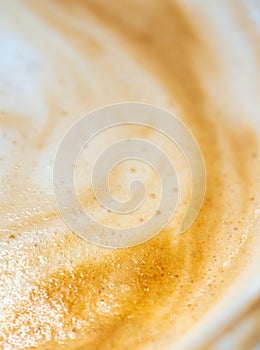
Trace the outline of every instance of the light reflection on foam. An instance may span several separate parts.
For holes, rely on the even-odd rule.
[[[31,115],[32,119],[36,115],[34,114],[41,115],[42,111],[40,107],[42,104],[42,97],[41,86],[44,72],[43,67],[44,63],[41,56],[35,47],[32,46],[25,37],[15,32],[10,31],[10,26],[4,27],[4,21],[1,25],[0,37],[1,57],[0,74],[1,78],[0,85],[2,92],[0,95],[0,100],[1,108],[7,112],[14,112],[19,111],[20,114],[26,113],[27,116]]]

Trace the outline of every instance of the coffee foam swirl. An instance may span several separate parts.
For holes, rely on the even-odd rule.
[[[1,169],[1,270],[0,293],[1,299],[0,340],[6,349],[12,349],[36,347],[53,349],[59,343],[59,349],[78,348],[115,349],[144,347],[152,341],[158,342],[159,346],[168,345],[193,328],[195,322],[216,304],[243,271],[253,271],[257,263],[256,251],[259,247],[255,234],[259,218],[259,149],[255,133],[250,128],[227,121],[241,115],[246,117],[255,114],[243,101],[232,100],[222,108],[217,96],[232,95],[226,85],[215,76],[226,70],[214,59],[215,52],[198,23],[199,17],[191,19],[189,11],[172,2],[143,2],[139,5],[127,0],[123,6],[114,1],[106,2],[89,0],[74,6],[71,1],[35,3],[28,1],[24,5],[15,2],[2,4],[2,14],[11,20],[1,22],[0,40],[4,44],[6,56],[2,66],[1,107],[2,142],[5,150],[2,155],[4,165]],[[70,125],[89,110],[102,105],[126,100],[136,100],[158,104],[170,110],[176,109],[196,136],[204,154],[207,168],[208,182],[205,204],[197,221],[185,235],[176,238],[169,229],[144,245],[121,251],[112,251],[91,246],[68,231],[57,213],[51,190],[51,165],[58,142]],[[244,58],[245,67],[252,66],[251,56]],[[246,95],[253,103],[255,97]],[[90,200],[86,191],[84,201]],[[244,284],[251,285],[253,277]]]

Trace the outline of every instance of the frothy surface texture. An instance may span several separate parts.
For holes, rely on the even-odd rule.
[[[228,293],[230,287],[241,280],[241,284],[234,293],[232,308],[243,294],[257,287],[256,271],[259,264],[259,218],[260,214],[259,191],[259,148],[256,130],[260,125],[250,126],[259,111],[260,78],[257,63],[260,51],[257,27],[244,13],[242,5],[227,6],[224,1],[199,7],[196,1],[186,8],[173,1],[117,1],[89,0],[78,2],[65,1],[28,2],[1,2],[0,39],[1,52],[0,63],[1,188],[0,197],[1,218],[0,283],[0,342],[3,349],[129,349],[160,348],[179,341]],[[88,244],[67,229],[56,210],[51,187],[51,170],[55,152],[61,138],[72,123],[92,109],[110,103],[136,100],[156,104],[178,114],[190,128],[198,140],[205,158],[207,173],[207,191],[203,208],[197,221],[183,236],[176,236],[173,229],[167,230],[151,241],[134,248],[116,251],[99,248]],[[203,347],[210,347],[210,339],[205,339]],[[213,338],[217,338],[222,332],[221,327]],[[213,14],[221,11],[221,19]],[[226,307],[221,313],[230,311]]]

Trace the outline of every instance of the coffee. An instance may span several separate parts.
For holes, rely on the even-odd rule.
[[[257,44],[240,17],[238,6],[234,23],[229,23],[232,14],[225,4],[214,5],[221,14],[226,11],[221,24],[213,8],[207,5],[204,13],[198,13],[195,3],[189,8],[170,1],[145,1],[141,3],[94,0],[76,2],[67,0],[37,3],[30,1],[1,4],[3,18],[10,19],[1,21],[0,41],[3,46],[1,58],[1,117],[3,165],[1,175],[1,274],[0,293],[1,299],[0,340],[4,349],[40,348],[45,349],[114,349],[161,348],[182,343],[190,349],[206,347],[220,337],[224,320],[215,309],[235,285],[234,304],[220,311],[229,314],[237,303],[245,287],[251,288],[259,258],[259,243],[256,236],[259,229],[259,144],[256,130],[246,120],[253,119],[257,111],[257,64],[254,60]],[[197,220],[187,232],[179,236],[170,229],[166,229],[148,243],[128,249],[114,250],[97,247],[85,242],[67,228],[57,211],[52,191],[51,168],[57,147],[66,130],[80,117],[92,109],[108,104],[135,100],[158,105],[178,114],[197,138],[205,159],[207,174],[207,190],[203,207]],[[191,335],[198,321],[202,324],[208,314],[212,324],[219,328],[212,337],[209,331],[197,331],[198,338],[196,345]],[[248,45],[234,34],[240,27],[252,39]],[[93,204],[85,191],[82,199],[88,207]],[[227,37],[221,37],[215,29],[227,28]],[[242,70],[244,75],[235,75]]]

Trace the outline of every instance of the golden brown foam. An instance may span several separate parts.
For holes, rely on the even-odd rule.
[[[53,350],[56,344],[61,343],[58,348],[97,349],[133,349],[171,333],[174,338],[187,331],[221,296],[245,263],[244,256],[250,236],[245,237],[243,229],[247,223],[247,218],[258,204],[254,194],[256,175],[259,170],[259,150],[255,134],[248,127],[231,125],[219,116],[219,111],[209,99],[201,81],[197,65],[208,53],[206,44],[199,35],[199,28],[194,28],[192,18],[176,3],[168,1],[147,1],[138,3],[128,0],[123,3],[116,1],[89,0],[78,2],[74,7],[74,1],[38,2],[28,1],[35,14],[56,30],[78,50],[84,55],[102,55],[102,48],[99,43],[63,19],[67,16],[83,21],[92,16],[111,31],[109,35],[117,35],[139,63],[164,84],[173,102],[180,110],[183,118],[196,136],[202,149],[206,162],[208,183],[205,202],[198,219],[190,230],[178,238],[173,238],[170,232],[162,232],[158,237],[143,245],[129,249],[108,252],[96,260],[81,253],[81,263],[68,265],[42,278],[40,283],[32,283],[32,290],[12,312],[12,318],[2,331],[2,342],[15,347],[29,345]],[[44,147],[54,123],[58,123],[51,114],[38,140],[38,147]],[[86,244],[68,232],[68,243],[56,249],[69,254],[75,246]],[[239,187],[239,200],[228,192],[235,181]],[[233,255],[231,265],[222,266]],[[81,85],[81,77],[76,74],[75,79]],[[14,227],[12,235],[21,234],[22,228],[17,233]],[[57,109],[50,100],[50,110]],[[103,249],[96,248],[98,253],[103,254]]]

